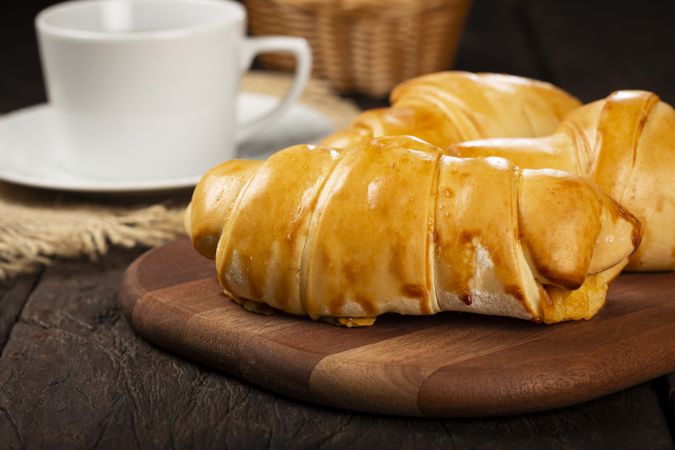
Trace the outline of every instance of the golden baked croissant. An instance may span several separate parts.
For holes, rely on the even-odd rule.
[[[578,174],[591,180],[625,207],[641,221],[644,231],[644,237],[638,251],[632,256],[627,269],[636,271],[675,270],[675,110],[652,93],[643,91],[617,91],[605,99],[591,103],[572,112],[560,125],[556,133],[547,137],[531,139],[494,139],[464,143],[450,148],[450,152],[466,157],[485,156],[501,156],[524,168],[552,168]]]
[[[391,93],[391,107],[366,111],[359,116],[348,129],[339,132],[325,139],[321,144],[345,149],[359,142],[368,142],[372,137],[398,135],[413,135],[442,148],[455,143],[470,140],[494,137],[511,137],[542,136],[552,133],[566,113],[581,105],[579,101],[565,92],[550,84],[515,76],[496,74],[476,74],[465,72],[441,72],[415,78],[398,85]]]
[[[380,313],[433,314],[442,311],[465,311],[551,322],[592,317],[604,303],[608,282],[620,272],[639,241],[639,223],[616,203],[585,180],[562,172],[522,170],[501,158],[464,159],[443,155],[441,150],[416,138],[399,136],[374,139],[363,145],[346,150],[300,145],[281,150],[265,161],[229,161],[210,170],[197,185],[185,217],[186,228],[197,251],[215,260],[220,283],[229,296],[249,306],[261,303],[294,314],[306,314],[315,319],[328,317],[348,326],[370,324]]]

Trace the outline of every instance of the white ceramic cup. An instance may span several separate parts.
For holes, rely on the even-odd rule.
[[[55,5],[44,10],[35,19],[48,96],[61,132],[62,163],[70,170],[102,178],[120,180],[152,180],[199,175],[216,163],[235,157],[237,143],[266,128],[286,110],[302,91],[310,75],[311,57],[307,41],[293,37],[245,38],[246,11],[239,3],[223,0],[80,0]],[[271,111],[249,123],[238,124],[235,110],[241,74],[248,69],[254,56],[262,52],[283,52],[293,54],[297,60],[295,79],[286,97]]]

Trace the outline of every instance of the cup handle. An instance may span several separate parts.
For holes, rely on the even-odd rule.
[[[297,37],[270,36],[266,37],[246,38],[242,46],[242,58],[241,63],[244,71],[248,69],[253,59],[257,54],[270,51],[293,54],[296,60],[296,66],[294,80],[289,90],[283,99],[269,111],[238,126],[235,139],[237,144],[243,142],[271,124],[281,116],[291,104],[295,102],[305,88],[310,75],[312,60],[310,49],[307,40]]]

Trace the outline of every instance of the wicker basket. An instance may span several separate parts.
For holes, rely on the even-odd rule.
[[[250,32],[255,35],[279,34],[306,37],[313,51],[315,74],[327,78],[338,91],[363,93],[375,97],[385,96],[398,83],[414,76],[449,68],[454,58],[469,0],[246,0],[249,16]],[[261,61],[270,68],[293,69],[293,60],[285,55],[264,55]]]

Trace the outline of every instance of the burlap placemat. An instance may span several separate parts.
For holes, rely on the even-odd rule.
[[[22,273],[28,273],[61,257],[74,257],[85,256],[94,259],[103,254],[112,246],[126,247],[159,245],[183,233],[182,218],[189,192],[171,196],[171,198],[139,199],[128,197],[114,198],[109,196],[100,198],[21,187],[0,182],[0,280],[4,280]],[[322,80],[311,80],[301,99],[302,103],[319,111],[334,124],[336,130],[345,127],[358,113],[358,109],[349,101],[334,95]],[[251,72],[243,78],[243,91],[279,96],[285,93],[292,79],[287,74],[264,72]]]

